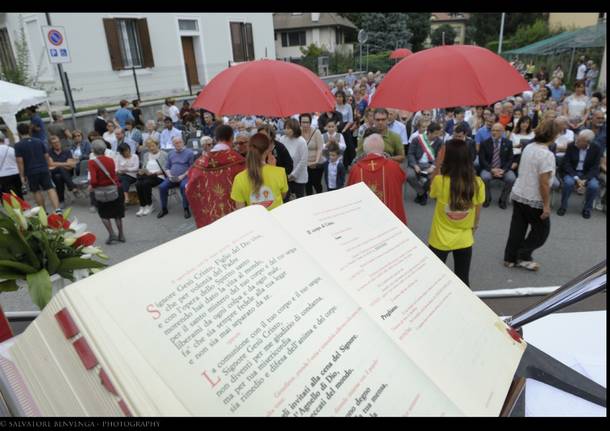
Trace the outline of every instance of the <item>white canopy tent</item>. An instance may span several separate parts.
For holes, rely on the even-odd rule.
[[[17,136],[17,123],[16,114],[20,111],[30,106],[36,105],[46,102],[50,112],[50,108],[46,91],[34,89],[0,80],[0,116],[9,129],[13,132],[14,136]]]

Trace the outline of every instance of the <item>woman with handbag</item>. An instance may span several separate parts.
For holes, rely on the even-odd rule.
[[[103,140],[95,140],[92,144],[92,152],[95,157],[89,160],[88,165],[90,176],[90,188],[94,193],[97,204],[97,211],[103,223],[109,234],[106,244],[111,244],[116,241],[125,242],[122,220],[124,216],[125,211],[123,194],[119,190],[119,181],[116,173],[114,160],[104,154],[106,150],[106,146]],[[118,238],[114,233],[112,228],[111,219],[114,219],[118,230]]]

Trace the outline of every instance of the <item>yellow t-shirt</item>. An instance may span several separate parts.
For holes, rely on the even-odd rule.
[[[286,173],[284,167],[278,167],[265,164],[262,169],[263,184],[258,194],[253,193],[251,181],[248,176],[247,169],[236,175],[233,182],[231,193],[231,199],[237,202],[241,202],[247,205],[259,204],[265,206],[269,211],[283,203],[282,195],[288,191],[288,186]]]
[[[450,199],[450,178],[440,175],[436,175],[433,179],[430,190],[430,197],[436,199],[436,206],[428,240],[429,244],[436,249],[445,251],[466,248],[472,246],[474,242],[473,232],[472,230],[475,220],[475,206],[480,205],[485,201],[485,192],[484,185],[480,177],[476,176],[477,191],[476,189],[473,199],[473,207],[467,211],[450,211],[449,207]]]

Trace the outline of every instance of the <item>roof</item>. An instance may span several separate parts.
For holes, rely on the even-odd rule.
[[[465,21],[469,20],[471,14],[467,13],[458,13],[463,16],[458,16],[450,15],[449,13],[437,12],[432,12],[431,15],[431,20],[434,22],[452,21],[456,22],[461,21]],[[432,17],[436,17],[433,20]]]
[[[525,54],[550,55],[575,49],[586,48],[595,48],[604,47],[606,42],[606,27],[604,22],[595,25],[572,31],[564,32],[554,36],[520,48],[504,52],[503,54]]]
[[[291,13],[274,13],[273,16],[274,29],[279,30],[326,27],[345,27],[356,30],[358,29],[350,20],[335,13],[319,13],[319,20],[314,22],[312,19],[312,13],[304,13],[296,15]]]

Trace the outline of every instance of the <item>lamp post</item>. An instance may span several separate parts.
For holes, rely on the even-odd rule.
[[[502,50],[503,32],[504,29],[505,13],[502,13],[501,16],[501,23],[499,39],[498,52],[498,54],[501,54]]]

